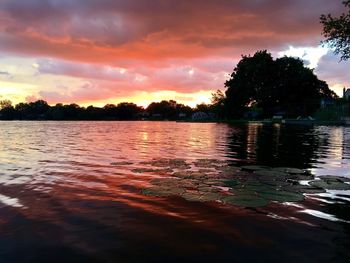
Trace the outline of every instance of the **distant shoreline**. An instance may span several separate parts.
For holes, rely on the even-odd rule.
[[[338,121],[327,121],[311,120],[307,120],[287,119],[278,121],[270,120],[163,120],[147,119],[141,120],[143,119],[125,120],[103,120],[99,119],[93,120],[76,119],[68,120],[60,120],[40,119],[32,120],[28,119],[24,120],[18,120],[0,120],[0,124],[2,122],[166,122],[189,123],[212,123],[235,124],[239,124],[243,125],[248,124],[268,124],[291,125],[297,125],[310,126],[314,125],[319,126],[350,126],[350,123],[348,123],[348,120]]]

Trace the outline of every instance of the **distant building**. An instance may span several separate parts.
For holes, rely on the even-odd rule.
[[[331,107],[336,105],[336,101],[334,99],[324,98],[326,99],[321,99],[321,100],[320,104],[321,108],[326,108]]]
[[[278,119],[283,119],[285,117],[286,113],[285,111],[277,111],[279,112],[275,112],[273,116],[273,118]]]
[[[207,113],[201,112],[195,112],[192,116],[192,120],[197,121],[206,120],[210,119],[210,117]]]
[[[259,117],[260,114],[261,113],[255,110],[249,110],[245,112],[243,116],[245,120],[246,119],[255,119]]]
[[[159,119],[163,118],[163,115],[158,113],[154,113],[156,114],[152,114],[151,117],[154,118]]]
[[[183,119],[187,117],[187,114],[185,113],[179,113],[178,116],[179,119]]]
[[[343,93],[343,98],[349,100],[350,98],[350,89],[346,89],[344,86]]]
[[[136,115],[137,117],[138,118],[144,120],[148,119],[150,116],[150,114],[148,112],[144,111],[142,112],[141,112]]]

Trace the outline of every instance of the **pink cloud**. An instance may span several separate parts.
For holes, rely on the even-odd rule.
[[[79,87],[40,89],[39,94],[50,101],[74,102],[105,99],[132,94],[136,92],[170,90],[185,93],[191,93],[201,90],[206,91],[220,89],[242,54],[254,53],[257,49],[268,49],[275,52],[285,48],[290,45],[315,46],[321,41],[319,17],[322,13],[339,13],[342,9],[341,1],[317,0],[306,1],[302,0],[262,0],[258,1],[232,0],[106,0],[62,0],[58,1],[46,0],[2,0],[0,4],[0,52],[8,54],[37,58],[38,74],[42,76],[48,75],[67,76],[81,79],[86,84]]]
[[[28,0],[24,2],[17,0],[4,0],[0,5],[2,19],[0,27],[2,31],[1,38],[3,50],[14,52],[56,57],[73,60],[80,60],[94,62],[114,61],[127,58],[141,60],[148,60],[185,57],[200,57],[204,55],[222,54],[226,49],[236,51],[246,49],[276,48],[289,44],[299,44],[314,43],[318,41],[320,33],[318,18],[321,13],[335,11],[341,7],[341,3],[331,2],[326,0],[300,1],[274,1],[270,0],[254,1],[235,1],[221,0],[201,1],[197,0],[191,1],[181,0],[175,1],[143,0],[113,1],[109,0],[99,1],[68,1]]]

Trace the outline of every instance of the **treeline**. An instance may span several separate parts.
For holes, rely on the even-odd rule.
[[[266,50],[257,52],[252,56],[243,56],[231,75],[231,78],[225,83],[226,89],[226,102],[228,115],[238,117],[249,114],[255,114],[254,109],[259,109],[259,115],[266,118],[274,115],[278,113],[286,117],[308,116],[313,114],[319,108],[322,100],[335,100],[337,96],[329,87],[325,81],[319,80],[312,69],[305,67],[304,63],[301,59],[292,57],[283,57],[275,59]]]
[[[212,97],[212,103],[208,105],[204,104],[198,105],[194,108],[178,103],[172,100],[151,103],[146,109],[133,103],[108,104],[103,107],[90,106],[85,108],[75,104],[64,105],[59,103],[52,107],[42,100],[29,103],[20,103],[14,106],[7,100],[0,101],[0,119],[5,120],[123,120],[154,119],[177,120],[181,119],[204,120],[213,120],[220,119],[224,120],[241,119],[263,119],[278,116],[282,118],[296,118],[300,116],[308,117],[315,114],[320,108],[333,107],[340,98],[331,90],[326,82],[318,79],[313,70],[305,66],[301,59],[290,57],[284,57],[275,59],[266,50],[256,52],[253,56],[243,56],[232,73],[230,79],[225,82],[225,93],[218,90]],[[342,107],[348,112],[348,102],[344,101]]]
[[[43,100],[27,103],[20,103],[14,106],[12,104],[10,100],[2,100],[0,103],[0,119],[3,120],[134,120],[149,119],[162,120],[164,119],[169,120],[190,119],[193,113],[197,111],[205,112],[209,116],[213,110],[211,105],[201,104],[194,108],[176,102],[172,100],[169,101],[153,102],[146,108],[141,107],[133,103],[124,102],[117,105],[112,104],[108,104],[103,107],[87,106],[89,107],[82,107],[76,104],[69,104],[65,105],[60,103],[53,106],[50,106],[47,102]]]

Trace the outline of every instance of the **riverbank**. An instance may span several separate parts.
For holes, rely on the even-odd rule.
[[[195,120],[197,121],[191,120],[180,120],[176,122],[182,122],[203,123],[217,123],[238,124],[271,124],[292,125],[305,125],[332,126],[346,126],[350,125],[350,122],[346,120],[331,121],[311,120],[286,119],[276,120],[270,119],[267,119],[263,120]]]
[[[155,119],[145,119],[123,120],[107,120],[109,119],[93,120],[94,119],[89,120],[85,119],[61,120],[41,119],[37,120],[21,120],[16,119],[12,120],[0,120],[0,121],[7,122],[17,121],[22,122],[167,122],[190,123],[217,123],[236,124],[240,124],[244,125],[249,124],[269,124],[292,125],[303,125],[310,126],[314,125],[321,126],[350,126],[350,120],[329,121],[311,120],[285,119],[279,120],[266,119],[264,120],[243,120],[245,119],[239,120],[171,120],[163,119],[165,120]]]

